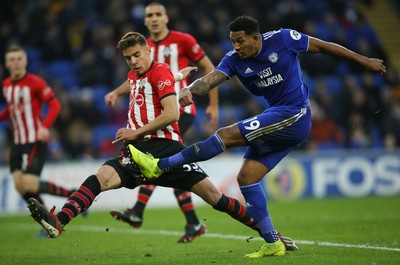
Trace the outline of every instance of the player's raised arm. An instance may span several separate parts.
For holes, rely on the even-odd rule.
[[[214,69],[206,75],[196,80],[187,87],[179,91],[179,102],[181,106],[185,106],[189,105],[193,103],[192,98],[192,94],[197,95],[204,95],[208,93],[211,89],[220,84],[229,78],[223,73],[219,71]]]
[[[122,84],[110,92],[105,95],[104,99],[107,106],[114,106],[116,102],[118,97],[125,94],[129,94],[130,90],[130,88],[128,80],[125,80]]]
[[[219,104],[218,91],[218,87],[216,86],[211,89],[210,90],[208,94],[209,96],[209,103],[206,109],[206,115],[210,117],[211,119],[211,125],[215,127],[215,130],[218,124],[219,114]],[[210,59],[206,54],[198,63],[200,67],[206,74],[210,72],[214,69],[214,65]]]
[[[336,43],[331,42],[327,42],[314,37],[309,37],[309,45],[308,52],[315,53],[323,53],[345,58],[359,63],[364,66],[369,70],[381,73],[386,73],[386,68],[381,59],[367,57],[350,50]]]

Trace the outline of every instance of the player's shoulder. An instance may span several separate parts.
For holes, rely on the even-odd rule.
[[[285,38],[289,38],[294,40],[296,41],[300,40],[303,36],[307,36],[305,34],[298,31],[294,29],[288,28],[283,28],[279,30],[281,35]]]
[[[152,65],[150,70],[148,72],[150,77],[151,75],[152,77],[159,76],[163,76],[166,74],[171,74],[172,76],[172,73],[169,66],[165,63],[161,63],[156,61],[154,61]]]
[[[152,66],[152,70],[155,71],[164,70],[168,69],[166,70],[170,70],[170,66],[169,68],[168,64],[155,61],[154,61]]]
[[[41,76],[31,73],[28,72],[25,77],[25,79],[30,81],[37,82],[45,82],[45,81]]]
[[[280,38],[282,34],[282,30],[283,30],[285,29],[280,29],[278,30],[274,30],[268,31],[264,33],[261,34],[263,41],[270,40],[268,39]]]
[[[5,78],[4,78],[2,82],[3,86],[6,86],[12,83],[11,77],[7,77]]]
[[[184,32],[172,30],[170,32],[170,37],[176,40],[176,39],[181,40],[195,39],[191,34]]]

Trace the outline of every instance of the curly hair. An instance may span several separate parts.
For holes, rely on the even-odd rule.
[[[259,32],[259,24],[257,20],[252,17],[248,16],[239,16],[229,23],[229,27],[230,31],[236,32],[239,31],[243,31],[247,34],[245,35],[258,34]]]

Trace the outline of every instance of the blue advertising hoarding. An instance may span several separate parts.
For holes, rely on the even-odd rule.
[[[333,152],[320,152],[316,154],[307,154],[302,152],[296,153],[286,158],[264,178],[264,186],[270,198],[281,199],[295,199],[305,197],[310,197],[321,198],[331,196],[360,197],[374,195],[383,195],[387,196],[394,195],[400,195],[400,152],[394,152],[370,151],[366,152],[351,152],[347,151]]]

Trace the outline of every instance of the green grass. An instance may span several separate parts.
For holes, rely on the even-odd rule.
[[[400,197],[371,197],[355,199],[336,198],[320,200],[305,200],[289,202],[270,202],[269,207],[276,228],[297,241],[300,250],[281,257],[267,257],[256,260],[243,259],[243,254],[255,251],[262,243],[257,234],[246,227],[234,221],[227,215],[216,211],[207,206],[197,207],[198,217],[207,225],[208,233],[189,244],[181,244],[175,243],[183,231],[184,219],[179,209],[146,209],[144,225],[139,229],[132,229],[127,224],[113,220],[107,212],[90,212],[87,218],[79,217],[72,221],[59,239],[36,238],[40,226],[31,219],[28,212],[24,215],[0,215],[0,264],[161,264],[219,264],[331,264],[344,264],[381,265],[400,264]],[[336,243],[340,245],[332,246],[320,242]],[[366,246],[383,247],[387,249],[373,249]],[[250,236],[255,238],[247,241]],[[231,235],[241,236],[236,238]]]

